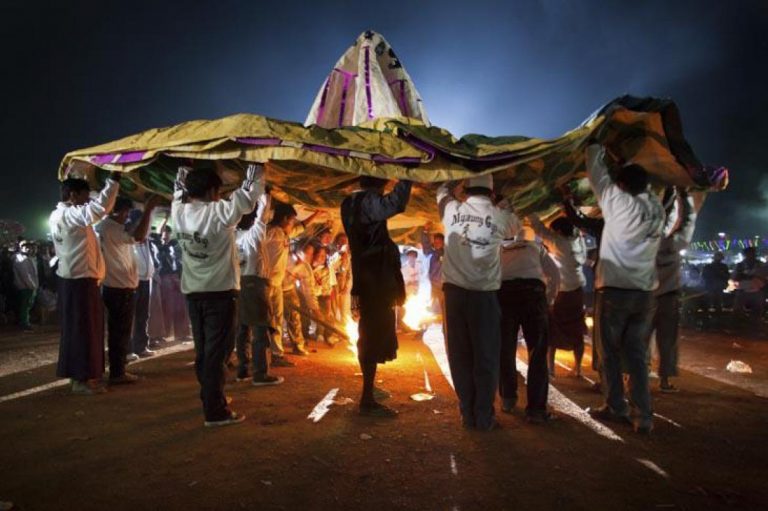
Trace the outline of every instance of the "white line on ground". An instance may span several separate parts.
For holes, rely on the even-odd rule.
[[[637,458],[636,460],[641,464],[659,475],[665,479],[669,479],[669,474],[652,461],[645,459]]]
[[[625,441],[612,430],[594,419],[584,410],[550,384],[549,393],[549,402],[556,410],[577,420],[598,434],[611,440],[622,442]],[[453,387],[451,375],[444,343],[441,325],[433,324],[425,332],[422,340],[432,352],[434,357],[448,383]],[[527,378],[527,364],[518,358],[517,362],[519,371]]]
[[[330,407],[335,397],[339,390],[339,388],[335,388],[330,390],[320,402],[315,406],[311,412],[307,417],[307,419],[312,419],[314,423],[319,422],[329,410]]]
[[[458,476],[458,470],[457,465],[454,454],[452,452],[450,455],[450,463],[451,471],[454,476]]]
[[[554,409],[571,417],[591,429],[596,433],[608,439],[621,442],[625,441],[611,429],[591,417],[588,412],[583,409],[574,402],[568,398],[552,385],[549,385],[549,395],[548,402]],[[527,373],[528,367],[527,363],[519,358],[517,358],[517,362],[518,370],[527,381]]]
[[[652,414],[657,418],[670,424],[677,428],[682,429],[684,429],[682,425],[673,420],[662,415],[657,413]]]
[[[69,379],[60,379],[52,382],[0,397],[0,403],[31,395],[51,389],[64,386],[69,384]],[[192,349],[194,345],[188,344],[180,344],[171,347],[156,351],[156,355],[149,358],[140,359],[127,365],[134,365],[146,362],[150,360],[176,353]]]
[[[555,364],[562,368],[563,368],[570,372],[572,371],[572,368],[569,366],[557,360],[555,360]]]
[[[595,385],[596,383],[595,381],[586,376],[582,375],[581,377],[591,385]]]

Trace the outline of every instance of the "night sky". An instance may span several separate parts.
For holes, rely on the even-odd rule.
[[[31,236],[43,236],[47,217],[57,200],[56,167],[67,151],[102,143],[143,130],[200,118],[215,118],[243,111],[302,123],[320,85],[334,63],[363,30],[380,31],[395,49],[422,95],[431,121],[459,136],[466,133],[555,137],[577,125],[600,105],[621,94],[668,96],[678,101],[686,135],[702,162],[731,167],[731,188],[710,197],[697,226],[696,239],[709,239],[720,230],[739,235],[766,234],[768,217],[768,179],[765,175],[768,133],[768,67],[768,1],[726,0],[620,2],[564,0],[483,2],[479,1],[310,1],[113,2],[2,0],[0,7],[0,52],[2,59],[0,130],[4,160],[0,218],[22,220]]]

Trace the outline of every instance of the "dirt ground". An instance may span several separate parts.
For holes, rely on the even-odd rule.
[[[655,411],[678,424],[658,419],[651,437],[637,437],[628,427],[609,425],[624,441],[609,440],[567,415],[544,427],[526,424],[520,408],[515,415],[499,414],[503,429],[485,434],[461,429],[456,398],[430,351],[415,334],[402,337],[398,360],[379,369],[380,386],[393,393],[388,403],[402,412],[395,421],[358,417],[355,404],[334,404],[317,424],[306,417],[331,389],[339,388],[337,398],[357,399],[361,381],[353,354],[343,347],[322,348],[293,367],[274,370],[287,379],[281,387],[252,388],[248,383],[228,383],[227,392],[234,400],[233,408],[247,416],[244,424],[214,430],[203,428],[190,350],[148,360],[132,368],[143,380],[96,396],[71,396],[65,386],[0,403],[0,436],[6,445],[0,451],[0,501],[11,501],[21,510],[222,509],[295,510],[398,509],[421,510],[535,510],[768,509],[766,477],[768,402],[744,389],[685,371],[680,381],[683,392],[672,395],[654,393]],[[599,406],[601,399],[584,380],[573,378],[562,368],[553,385],[582,408]],[[54,380],[50,364],[0,377],[0,396]],[[434,400],[417,402],[408,397],[425,389],[424,369],[435,393]],[[765,354],[766,342],[748,348]]]

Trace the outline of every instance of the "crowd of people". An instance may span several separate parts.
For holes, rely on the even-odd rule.
[[[245,418],[231,409],[224,393],[226,365],[236,367],[238,381],[250,381],[254,387],[278,385],[285,380],[271,368],[294,366],[293,356],[306,357],[310,340],[332,346],[345,336],[342,325],[349,316],[358,321],[358,358],[364,380],[358,409],[363,416],[395,417],[398,413],[377,400],[374,385],[377,365],[397,358],[398,307],[425,282],[430,286],[434,307],[442,313],[448,360],[465,428],[490,431],[499,427],[493,405],[499,392],[502,412],[513,413],[518,395],[516,352],[520,328],[528,351],[526,417],[531,423],[544,424],[554,418],[546,405],[557,349],[573,351],[577,376],[581,371],[586,331],[585,308],[594,305],[593,368],[599,372],[605,405],[593,413],[600,419],[632,423],[637,432],[649,433],[654,423],[649,381],[649,342],[655,329],[659,358],[660,391],[676,392],[681,254],[692,238],[696,215],[693,199],[685,190],[669,187],[661,198],[651,189],[648,175],[641,166],[617,161],[605,147],[592,144],[586,150],[588,177],[602,214],[601,219],[585,217],[567,192],[562,193],[564,214],[546,226],[537,216],[520,217],[507,200],[497,200],[490,174],[441,185],[436,194],[442,233],[429,224],[422,231],[423,268],[416,249],[400,250],[390,237],[386,220],[406,210],[412,184],[401,180],[386,194],[387,180],[363,176],[358,191],[345,198],[339,210],[343,229],[334,237],[323,212],[315,211],[299,222],[296,207],[273,199],[261,165],[249,164],[243,184],[226,199],[220,197],[222,181],[213,169],[179,167],[171,209],[156,233],[149,227],[159,199],[150,197],[141,211],[119,193],[121,173],[113,172],[96,198],[90,200],[88,182],[70,177],[61,184],[61,201],[50,218],[58,288],[61,334],[58,376],[71,378],[73,393],[90,394],[104,392],[104,314],[106,310],[109,384],[133,383],[138,379],[124,369],[131,357],[148,357],[165,339],[194,340],[196,370],[206,427],[237,424]],[[747,296],[762,267],[749,252],[733,277],[744,296],[744,306],[762,311],[762,302]],[[35,287],[29,247],[19,246],[19,298],[25,310]],[[705,273],[716,288],[729,279],[716,260]],[[595,249],[588,250],[585,235],[595,240]],[[629,400],[625,390],[625,374],[629,381]]]

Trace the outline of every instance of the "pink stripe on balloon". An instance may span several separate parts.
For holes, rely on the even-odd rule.
[[[326,80],[323,91],[316,121],[316,124],[321,124],[325,112],[327,95],[329,88],[331,76],[329,76]]]
[[[344,75],[344,80],[343,84],[339,115],[338,126],[343,126],[344,118],[346,107],[347,96],[350,80],[357,74],[349,72],[337,68],[333,70],[340,72]]]
[[[368,119],[373,119],[372,106],[372,99],[370,77],[370,47],[366,45],[365,50],[365,56],[364,60],[365,66],[365,85],[367,104],[367,111]]]

